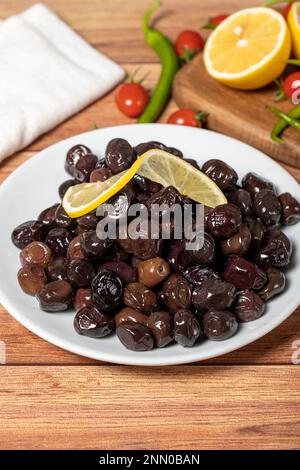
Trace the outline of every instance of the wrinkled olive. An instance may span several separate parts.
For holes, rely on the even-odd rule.
[[[210,264],[214,261],[215,255],[215,242],[211,235],[205,232],[201,240],[201,247],[198,249],[189,250],[188,254],[191,261],[199,265],[205,266]]]
[[[174,318],[174,338],[177,343],[184,347],[192,347],[198,339],[202,333],[200,324],[196,318],[190,310],[184,309],[180,309],[175,313]]]
[[[108,312],[116,310],[121,305],[123,298],[123,287],[121,279],[117,275],[117,274],[107,269],[101,269],[93,280],[91,285],[93,302],[103,311],[108,311]]]
[[[157,298],[154,292],[147,287],[140,283],[134,282],[135,283],[130,283],[125,287],[124,292],[124,301],[125,305],[134,309],[137,309],[148,314],[150,314],[157,305]]]
[[[106,148],[105,155],[105,161],[107,166],[109,167],[113,174],[117,174],[129,168],[133,163],[136,159],[136,154],[134,150],[128,142],[124,139],[116,138],[111,140],[108,144]]]
[[[165,282],[163,286],[163,290],[164,302],[167,307],[171,312],[175,312],[181,309],[188,309],[191,304],[191,289],[189,284],[185,278],[179,274],[172,274]]]
[[[139,323],[147,325],[148,316],[142,313],[142,312],[129,307],[125,307],[117,313],[114,318],[115,322],[116,328],[123,322],[125,321]]]
[[[42,266],[31,264],[32,265],[27,265],[21,268],[18,272],[17,276],[19,284],[22,289],[26,294],[31,295],[36,295],[45,285],[47,281],[47,276],[46,278],[45,272]]]
[[[77,182],[73,179],[69,179],[65,181],[59,186],[58,193],[59,191],[59,196],[62,200],[63,199],[68,189],[73,186],[77,184]]]
[[[86,336],[94,338],[101,338],[106,336],[111,333],[114,329],[114,322],[113,318],[106,314],[100,311],[97,307],[93,305],[89,305],[80,309],[76,314],[74,320],[74,327],[77,333]]]
[[[299,222],[300,220],[300,206],[299,202],[289,193],[287,192],[285,193],[284,193],[279,196],[279,200],[282,208],[282,223],[286,225],[292,225]]]
[[[238,228],[242,222],[242,215],[240,209],[233,204],[229,203],[220,205],[213,209],[208,213],[207,220],[209,229],[212,234],[213,235],[218,238],[228,238],[235,233]]]
[[[37,293],[37,298],[39,302],[41,309],[48,312],[58,312],[67,310],[71,306],[72,302],[73,294],[73,290],[71,284],[63,280],[58,280],[49,283],[42,289]]]
[[[173,322],[170,313],[163,311],[155,311],[157,312],[152,312],[147,320],[147,325],[153,333],[155,340],[156,346],[159,348],[165,347],[167,345],[172,341],[174,337],[173,328]]]
[[[246,290],[241,291],[237,294],[233,310],[235,315],[236,315],[240,322],[246,322],[253,321],[259,318],[263,315],[265,308],[264,302],[258,294],[251,290],[246,289]]]
[[[224,273],[224,280],[232,284],[239,289],[249,289],[260,290],[265,284],[267,280],[266,273],[260,269],[257,265],[239,256],[234,256],[228,263],[226,269]]]
[[[252,199],[250,193],[244,189],[237,189],[237,190],[231,193],[230,196],[230,202],[234,204],[239,207],[242,213],[245,217],[253,217],[255,213],[255,211]]]
[[[105,167],[103,168],[97,168],[93,170],[90,174],[89,180],[91,183],[98,182],[103,182],[105,181],[112,176],[112,173],[110,169]]]
[[[112,247],[112,242],[109,238],[102,239],[98,237],[96,231],[87,231],[81,234],[81,246],[85,257],[89,259],[102,259],[108,256]]]
[[[194,289],[192,299],[194,306],[200,311],[204,311],[212,309],[217,309],[222,310],[227,308],[231,306],[234,300],[236,290],[234,286],[229,282],[225,282],[214,278],[210,278],[203,281],[203,283],[199,286]]]
[[[275,268],[271,268],[267,270],[267,275],[268,279],[267,283],[263,288],[263,289],[258,292],[259,296],[265,301],[269,300],[273,297],[279,294],[284,291],[286,283],[286,281],[285,274],[281,271]]]
[[[45,240],[45,244],[49,247],[55,256],[65,256],[70,243],[72,239],[72,237],[67,229],[58,227],[50,230],[47,235]]]
[[[63,257],[58,257],[54,259],[53,259],[48,266],[46,271],[48,276],[51,281],[59,280],[63,280],[68,281],[67,269],[69,264],[69,260]]]
[[[22,249],[30,243],[34,241],[44,241],[45,236],[46,234],[46,230],[44,225],[41,221],[29,221],[21,224],[14,229],[11,237],[14,244],[17,248]]]
[[[59,206],[59,204],[55,204],[50,207],[42,211],[38,217],[38,221],[43,223],[44,225],[48,227],[56,225],[55,224],[55,217],[56,211]]]
[[[207,279],[220,279],[219,272],[215,271],[210,268],[204,267],[197,265],[193,266],[192,266],[185,268],[182,272],[182,273],[189,283],[190,283],[194,286],[201,286],[203,282]]]
[[[242,255],[246,253],[249,249],[251,242],[251,233],[249,229],[247,224],[242,224],[238,229],[237,233],[233,234],[232,236],[227,239],[220,241],[221,250],[225,256],[238,255]]]
[[[76,292],[75,297],[73,303],[75,310],[77,311],[84,307],[88,307],[88,306],[92,305],[92,293],[90,288],[79,288]]]
[[[235,170],[231,166],[220,160],[216,159],[212,159],[207,161],[206,161],[202,167],[202,172],[203,172],[216,183],[219,188],[223,191],[228,191],[232,190],[235,186],[238,180],[238,176]]]
[[[76,288],[81,288],[90,286],[92,281],[95,276],[95,272],[93,267],[88,261],[80,259],[76,259],[69,262],[67,269],[67,274],[69,282]]]
[[[90,149],[84,145],[79,144],[72,147],[68,152],[66,158],[65,166],[65,170],[72,176],[74,176],[74,172],[75,166],[81,157],[91,153]]]
[[[258,264],[262,269],[266,269],[269,267],[276,267],[278,268],[285,267],[289,264],[291,260],[292,250],[292,245],[290,241],[286,235],[281,231],[277,229],[272,229],[267,232],[265,236],[264,242],[257,252],[253,255],[254,262]]]
[[[242,181],[242,185],[245,190],[249,192],[252,197],[257,193],[262,190],[267,189],[273,190],[275,193],[275,189],[272,183],[254,173],[255,172],[250,172],[245,175],[245,176]]]
[[[67,250],[67,257],[69,260],[78,259],[84,259],[84,254],[81,245],[81,236],[79,235],[75,237],[70,243]]]
[[[154,348],[154,338],[150,329],[146,325],[138,323],[126,321],[122,322],[116,330],[117,335],[122,344],[128,349],[139,352],[142,351],[148,351]]]
[[[74,167],[73,174],[76,181],[76,182],[81,183],[89,181],[90,175],[95,168],[96,166],[97,160],[98,160],[96,156],[92,154],[88,154],[79,158]]]
[[[238,328],[238,323],[236,318],[234,314],[228,311],[210,310],[204,314],[202,319],[203,323],[204,331],[205,336],[210,340],[217,341],[222,341],[228,339],[233,336],[236,332]]]
[[[254,204],[257,214],[260,218],[263,223],[268,226],[276,225],[280,222],[281,214],[281,206],[278,198],[272,190],[264,189],[266,190],[262,190],[255,194],[254,199]]]
[[[39,265],[44,268],[48,266],[52,259],[52,255],[51,251],[48,246],[41,242],[35,241],[28,245],[21,251],[20,255],[20,259],[22,266],[29,265]]]

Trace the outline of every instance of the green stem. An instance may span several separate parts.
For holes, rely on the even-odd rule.
[[[154,0],[152,4],[146,12],[143,18],[143,27],[144,35],[146,36],[150,30],[150,20],[152,15],[161,5],[161,0]]]
[[[287,125],[289,125],[295,129],[299,132],[300,132],[300,122],[296,119],[292,117],[284,112],[276,108],[271,106],[267,106],[267,109],[279,117],[286,122]],[[283,140],[278,137],[278,134],[274,133],[274,129],[271,135],[272,139],[279,143],[283,143]]]
[[[292,3],[296,0],[266,0],[263,4],[262,6],[269,7],[270,7],[276,4],[288,3]]]
[[[286,61],[286,63],[291,65],[300,66],[300,60],[296,59],[290,59]]]

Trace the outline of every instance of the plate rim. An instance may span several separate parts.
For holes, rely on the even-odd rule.
[[[113,358],[110,353],[102,352],[95,354],[92,351],[86,352],[84,347],[74,345],[71,340],[66,339],[62,340],[54,334],[49,332],[21,313],[13,304],[2,289],[0,284],[0,302],[9,314],[13,316],[20,324],[44,340],[60,348],[81,356],[100,361],[111,363],[124,365],[156,367],[174,365],[178,365],[197,362],[219,357],[244,347],[263,337],[275,329],[289,317],[297,308],[300,304],[300,301],[295,300],[280,320],[269,325],[263,326],[257,333],[257,330],[249,331],[247,337],[237,345],[229,339],[221,344],[225,345],[221,353],[215,352],[207,353],[205,358],[197,358],[197,349],[191,348],[189,353],[181,358],[175,355],[174,358],[165,358],[160,361],[155,357],[155,362],[151,361],[151,357],[139,357],[138,352],[134,358],[125,358],[118,353],[113,353]],[[7,185],[10,185],[17,176],[26,168],[34,164],[37,159],[42,158],[44,153],[62,144],[66,144],[75,138],[81,139],[92,133],[100,133],[103,131],[110,131],[125,130],[129,127],[142,127],[141,124],[124,124],[126,125],[111,126],[76,134],[59,141],[45,148],[23,162],[4,180],[0,186],[0,198]],[[299,184],[295,178],[283,167],[276,161],[256,148],[239,140],[207,129],[191,128],[184,127],[184,131],[192,133],[198,132],[211,135],[215,135],[249,148],[262,156],[278,168],[280,172],[284,172],[287,178],[295,183]],[[142,124],[142,126],[152,128],[165,126],[174,130],[174,125],[161,123]]]

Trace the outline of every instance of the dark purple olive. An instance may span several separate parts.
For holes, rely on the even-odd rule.
[[[38,217],[38,221],[42,222],[45,226],[49,227],[53,225],[54,227],[55,223],[55,217],[56,211],[59,206],[59,204],[54,204],[54,205],[42,211]]]
[[[267,232],[265,236],[264,242],[257,252],[254,254],[253,258],[254,262],[258,264],[262,269],[266,269],[270,267],[275,267],[280,268],[285,267],[289,264],[291,260],[292,250],[292,245],[289,239],[283,232],[278,229],[272,229]]]
[[[244,217],[253,217],[255,213],[255,211],[252,199],[250,193],[244,189],[238,189],[236,190],[230,194],[230,202],[234,204],[239,207]]]
[[[34,241],[28,245],[21,251],[20,256],[21,266],[32,265],[39,265],[44,268],[48,266],[52,259],[52,255],[51,251],[48,246],[43,243],[38,241]]]
[[[161,255],[163,248],[164,244],[164,240],[160,239],[142,238],[132,239],[128,238],[126,239],[118,239],[117,242],[125,252],[132,254],[136,257],[142,260],[146,260]],[[148,235],[151,236],[151,233]]]
[[[132,180],[133,186],[136,192],[141,192],[143,193],[147,191],[148,190],[147,181],[144,177],[138,174],[135,174]]]
[[[147,287],[142,284],[138,282],[134,282],[126,285],[124,292],[124,302],[126,306],[139,310],[149,315],[157,306],[157,299],[156,294]]]
[[[97,276],[93,280],[91,285],[92,293],[92,297],[93,301],[100,310],[111,312],[119,308],[122,302],[123,298],[123,287],[121,279],[117,275],[117,274],[107,269],[103,269],[98,272]]]
[[[249,249],[254,252],[257,251],[260,246],[266,230],[262,223],[259,219],[250,218],[246,218],[245,221],[247,224],[250,231],[251,237],[251,242],[250,247]]]
[[[127,349],[132,350],[137,352],[144,351],[148,351],[154,348],[154,338],[150,329],[146,325],[134,322],[124,321],[126,322],[122,322],[116,330],[117,335],[120,341]]]
[[[90,149],[84,145],[79,144],[74,146],[68,151],[66,158],[65,166],[65,170],[72,176],[74,176],[74,172],[75,166],[81,157],[91,153]]]
[[[67,256],[68,260],[79,259],[83,259],[85,258],[81,245],[81,236],[79,235],[72,239],[72,240],[69,245],[67,252]]]
[[[152,205],[156,204],[160,206],[165,205],[167,209],[171,207],[175,204],[182,204],[185,202],[183,197],[174,186],[168,186],[153,194],[146,202],[146,206],[150,209]],[[165,211],[161,211],[162,215]]]
[[[63,257],[57,257],[50,262],[46,270],[48,277],[51,281],[59,280],[63,280],[68,281],[67,269],[69,264],[69,260]]]
[[[242,185],[245,190],[249,192],[252,197],[257,193],[262,190],[267,189],[273,190],[275,193],[275,189],[272,183],[263,178],[262,178],[255,173],[254,172],[250,172],[245,175],[245,176],[242,181]]]
[[[134,147],[135,153],[136,151],[137,156],[140,156],[149,150],[154,149],[160,149],[166,151],[168,151],[168,147],[162,143],[154,141],[151,141],[147,142],[141,143]]]
[[[233,204],[229,203],[220,205],[213,209],[208,213],[207,220],[209,229],[212,235],[218,238],[228,238],[235,233],[242,222],[242,215],[240,209]]]
[[[184,160],[198,170],[200,170],[200,168],[196,160],[192,159],[188,159],[184,158]]]
[[[73,186],[77,184],[77,182],[73,179],[69,179],[65,181],[59,186],[58,193],[59,191],[59,196],[62,200],[63,199],[68,189]]]
[[[125,188],[108,201],[108,203],[110,206],[109,210],[107,214],[108,219],[113,220],[119,220],[126,217],[129,208],[132,203],[134,196],[132,189],[129,187]]]
[[[170,313],[163,311],[157,311],[151,313],[147,321],[147,325],[153,333],[155,339],[156,347],[161,348],[167,346],[171,342],[172,342],[174,337],[173,328],[173,321]]]
[[[272,190],[266,189],[262,190],[255,194],[254,199],[254,204],[257,214],[261,220],[263,224],[269,226],[273,225],[277,225],[280,221],[281,215],[281,206],[278,198]]]
[[[108,256],[112,247],[112,242],[109,238],[102,239],[98,237],[96,231],[87,231],[81,234],[81,244],[83,252],[86,258],[91,259],[103,259]]]
[[[185,250],[185,246],[186,244],[184,240],[178,240],[173,243],[170,246],[167,256],[167,260],[171,268],[175,271],[183,270],[189,263],[190,262],[189,253]]]
[[[19,270],[17,276],[18,282],[20,286],[25,293],[29,295],[35,295],[44,287],[47,282],[47,279],[43,267],[38,265],[26,265]]]
[[[237,294],[233,310],[235,314],[240,322],[246,322],[253,321],[261,317],[265,310],[265,305],[263,300],[258,294],[251,290],[246,289],[237,293]]]
[[[191,250],[188,253],[189,257],[192,262],[202,266],[206,266],[210,264],[214,261],[215,257],[215,242],[211,235],[205,232],[201,238],[200,248]]]
[[[42,290],[38,291],[37,297],[41,309],[48,312],[59,312],[64,311],[71,307],[72,303],[73,295],[73,290],[71,284],[63,280],[59,280],[48,283]]]
[[[101,265],[100,269],[108,269],[114,272],[119,276],[121,280],[127,284],[128,283],[135,282],[137,279],[137,275],[136,271],[133,267],[126,263],[121,261],[110,261]]]
[[[234,314],[228,311],[210,310],[204,314],[202,319],[203,323],[204,331],[205,336],[210,340],[215,341],[222,341],[228,339],[233,336],[236,332],[238,328],[238,323],[236,318]]]
[[[206,267],[203,267],[199,265],[194,265],[196,266],[192,266],[185,268],[182,272],[183,276],[186,278],[189,283],[196,287],[197,286],[201,286],[203,282],[207,279],[220,279],[219,273],[218,272]]]
[[[76,314],[74,320],[74,327],[77,333],[86,336],[94,338],[101,338],[106,336],[110,334],[114,329],[114,322],[113,318],[106,314],[100,311],[97,307],[93,305],[89,305],[80,309]]]
[[[93,183],[96,182],[103,182],[105,181],[112,176],[112,174],[111,169],[103,167],[105,168],[96,168],[90,173],[89,182]]]
[[[75,297],[73,303],[74,309],[77,311],[85,307],[92,305],[92,293],[90,288],[79,288],[76,292]]]
[[[140,311],[134,309],[129,307],[125,307],[119,311],[115,316],[114,319],[116,328],[118,328],[121,323],[126,321],[132,323],[132,322],[136,323],[140,323],[146,325],[149,317]]]
[[[95,276],[95,272],[93,267],[88,261],[80,259],[76,259],[69,262],[67,269],[67,274],[69,282],[76,288],[89,287],[92,281]]]
[[[202,167],[202,172],[203,172],[216,183],[219,188],[223,191],[228,191],[232,190],[235,186],[238,180],[238,176],[235,170],[230,166],[224,162],[220,160],[216,159],[212,159],[205,162]]]
[[[251,243],[251,234],[249,228],[247,224],[243,224],[239,227],[237,232],[227,239],[221,240],[220,243],[221,249],[224,255],[227,256],[237,255],[241,255],[245,254],[249,250]]]
[[[113,174],[117,174],[123,171],[128,169],[133,163],[136,159],[136,154],[134,150],[128,142],[124,139],[118,138],[113,138],[108,144],[106,148],[105,155],[105,161],[107,166],[109,167]]]
[[[96,164],[96,167],[94,168],[98,169],[107,168],[106,161],[105,163],[105,158],[103,157],[99,159],[98,160]]]
[[[192,301],[195,307],[200,311],[204,311],[212,309],[217,309],[222,310],[227,308],[231,306],[234,300],[236,291],[235,287],[231,283],[222,281],[218,279],[210,278],[203,281],[201,285],[196,287],[193,292]]]
[[[279,200],[282,208],[282,223],[285,225],[292,225],[298,223],[300,220],[300,204],[290,193],[286,192],[287,193],[284,193],[279,196]]]
[[[265,272],[260,269],[257,265],[239,256],[234,256],[228,263],[226,269],[224,273],[224,280],[234,285],[236,288],[244,290],[245,289],[249,289],[260,290],[264,286],[267,281],[267,277]]]
[[[56,210],[55,215],[55,224],[60,227],[68,229],[66,228],[68,228],[75,224],[75,220],[72,218],[68,216],[62,205],[59,205]]]
[[[67,250],[71,241],[72,237],[67,229],[58,227],[59,228],[54,228],[49,231],[45,239],[45,243],[51,250],[56,257],[61,256],[66,256]]]
[[[186,309],[180,309],[175,313],[174,318],[174,335],[175,341],[179,344],[184,347],[192,347],[198,339],[202,333],[200,324],[196,318],[190,310]]]
[[[46,233],[46,229],[44,224],[39,221],[31,220],[33,221],[28,221],[21,224],[14,229],[11,236],[12,241],[17,248],[22,249],[29,244],[34,241],[44,241]]]
[[[186,309],[190,308],[192,295],[191,294],[191,288],[188,282],[184,277],[179,274],[172,274],[165,282],[163,286],[163,290],[164,302],[167,307],[171,312],[175,312],[181,309]]]
[[[73,174],[76,181],[76,182],[81,183],[89,181],[90,175],[95,168],[97,161],[98,160],[96,156],[90,153],[79,158],[75,165]]]
[[[170,153],[175,156],[179,158],[183,158],[183,153],[179,150],[176,148],[172,147],[168,147],[167,150]]]
[[[263,289],[258,292],[259,296],[265,301],[269,300],[273,297],[279,294],[284,291],[286,283],[286,281],[285,274],[279,270],[275,268],[271,268],[267,270],[267,275],[268,279],[267,283],[263,288]]]
[[[90,213],[88,214],[87,214],[78,218],[77,221],[78,226],[82,229],[83,229],[82,232],[85,231],[97,230],[96,229],[97,225],[99,221],[99,220],[95,213]]]

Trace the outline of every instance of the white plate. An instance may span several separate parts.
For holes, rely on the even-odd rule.
[[[257,321],[241,325],[237,334],[232,338],[222,342],[205,341],[192,348],[183,348],[177,344],[163,349],[155,349],[149,352],[132,352],[123,347],[115,335],[102,339],[93,339],[78,335],[73,328],[73,312],[52,314],[40,311],[36,299],[24,294],[17,283],[16,277],[19,266],[19,251],[12,243],[10,237],[14,227],[25,221],[36,218],[42,210],[59,200],[57,190],[60,183],[68,178],[64,170],[64,161],[67,150],[78,142],[87,145],[99,156],[103,156],[107,142],[114,137],[124,137],[133,145],[145,141],[156,140],[181,149],[186,157],[195,159],[201,164],[206,160],[214,157],[222,159],[234,167],[241,177],[249,171],[254,171],[276,183],[280,192],[289,191],[300,200],[300,189],[298,184],[287,172],[271,159],[255,149],[238,141],[210,131],[180,126],[157,124],[131,125],[100,129],[69,138],[46,149],[19,167],[0,187],[0,212],[1,216],[0,235],[0,301],[8,311],[22,324],[37,335],[58,346],[74,353],[92,358],[116,363],[136,365],[167,365],[185,363],[207,359],[233,351],[254,341],[274,329],[290,315],[300,303],[299,279],[300,275],[299,224],[284,229],[293,242],[294,248],[293,266],[287,272],[288,286],[285,292],[268,303],[266,313]]]

